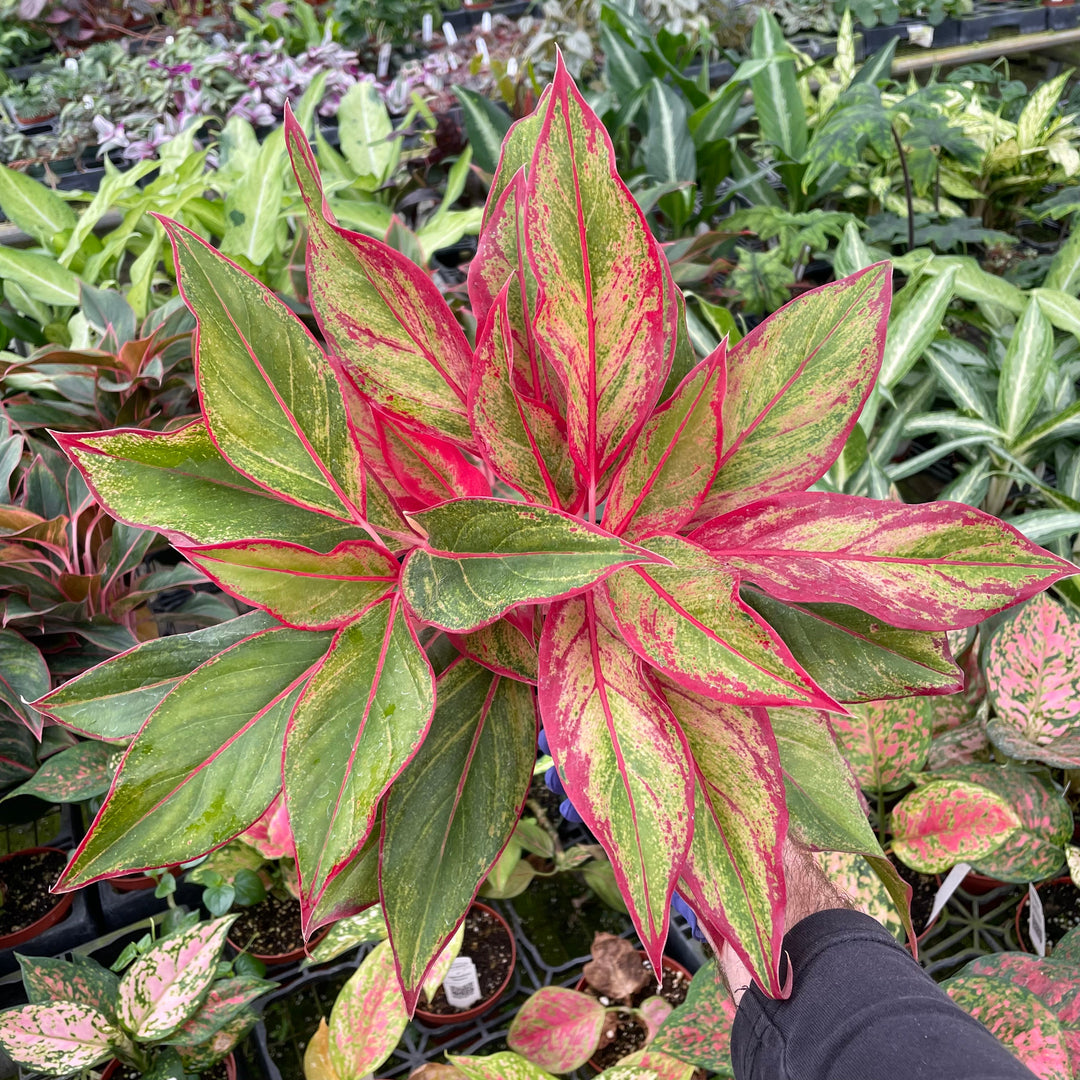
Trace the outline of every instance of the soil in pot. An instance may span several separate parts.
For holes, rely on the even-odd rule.
[[[0,910],[0,937],[15,933],[35,923],[55,908],[62,898],[49,892],[50,887],[56,882],[67,863],[67,858],[62,852],[45,850],[15,854],[0,865],[0,885],[3,889],[3,906]]]
[[[513,952],[511,940],[503,924],[489,912],[478,906],[473,906],[466,917],[461,954],[474,960],[482,1001],[463,1009],[450,1004],[442,986],[438,989],[430,1003],[422,1007],[423,1012],[443,1016],[450,1016],[471,1011],[497,993],[507,977],[513,964]]]
[[[299,902],[290,896],[283,899],[270,892],[264,900],[243,910],[229,932],[229,940],[236,946],[251,954],[261,956],[281,956],[302,948],[305,944],[301,928],[301,914]]]
[[[912,925],[920,938],[928,928],[927,924],[939,886],[937,881],[934,877],[916,872],[898,861],[894,861],[894,865],[901,878],[912,887],[911,908]]]
[[[1043,907],[1047,948],[1048,953],[1068,932],[1080,925],[1080,897],[1077,888],[1069,878],[1061,878],[1040,886],[1037,891]],[[1016,927],[1022,947],[1032,952],[1028,930],[1028,903],[1026,893],[1017,912]]]
[[[235,1074],[230,1074],[227,1067],[228,1059],[224,1059],[207,1069],[202,1071],[198,1074],[201,1080],[235,1080]],[[115,1063],[111,1071],[106,1073],[105,1080],[142,1080],[142,1073],[130,1066],[120,1063]]]
[[[600,1071],[611,1067],[624,1057],[644,1048],[647,1042],[648,1033],[643,1021],[629,1012],[608,1013],[608,1022],[602,1034],[600,1047],[590,1060],[591,1064]],[[665,964],[659,995],[675,1008],[686,999],[691,978],[682,970]],[[650,975],[643,988],[631,995],[628,1004],[636,1009],[647,999],[657,995],[657,989],[652,975],[653,969],[648,959],[641,955],[642,969]],[[610,1002],[601,992],[587,984],[578,988],[583,992],[599,999],[604,1005]]]

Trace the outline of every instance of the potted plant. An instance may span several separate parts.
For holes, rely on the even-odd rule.
[[[85,956],[71,961],[20,957],[28,1004],[0,1014],[0,1045],[14,1061],[49,1076],[65,1076],[115,1059],[142,1075],[162,1075],[169,1067],[196,1074],[225,1058],[256,1020],[248,1005],[275,984],[259,978],[236,975],[220,958],[234,916],[202,922],[191,916],[180,921],[179,927],[137,954],[121,977]]]
[[[162,531],[224,589],[266,612],[268,623],[209,657],[197,649],[128,750],[107,800],[59,887],[201,856],[252,826],[284,786],[306,932],[382,899],[405,1016],[515,829],[532,779],[539,713],[565,790],[606,853],[646,953],[659,969],[674,889],[688,897],[711,940],[727,939],[770,994],[780,993],[782,843],[792,821],[812,832],[803,807],[789,802],[769,706],[811,712],[859,699],[844,678],[853,668],[906,694],[958,685],[955,671],[897,677],[899,657],[922,656],[940,630],[973,625],[1076,570],[995,518],[956,503],[911,506],[810,490],[842,451],[880,368],[891,291],[883,263],[800,297],[737,343],[696,361],[686,330],[683,298],[639,208],[614,170],[614,148],[562,64],[536,112],[508,132],[468,284],[479,331],[474,349],[433,281],[401,253],[332,221],[303,127],[288,117],[284,133],[307,214],[309,290],[328,354],[283,302],[192,232],[166,220],[183,294],[199,321],[196,372],[203,415],[184,429],[57,436],[111,514]],[[138,688],[139,650],[94,671],[101,712]],[[818,718],[802,732],[814,787],[833,780]],[[888,866],[856,800],[839,822],[879,866]],[[58,719],[88,684],[75,679],[36,704]],[[835,604],[841,617],[807,640],[805,604]],[[522,499],[491,497],[493,476]],[[891,653],[867,634],[887,625]],[[889,880],[906,915],[903,885]]]
[[[670,1013],[685,1000],[692,977],[685,968],[665,956],[660,980],[647,957],[625,938],[599,932],[594,939],[592,957],[574,990],[550,986],[537,991],[523,1005],[513,1020],[506,1040],[511,1049],[551,1072],[569,1072],[588,1061],[598,1072],[646,1048]],[[572,1024],[576,1035],[571,1045],[564,1037],[565,1028]]]
[[[65,918],[72,907],[72,895],[54,896],[50,890],[67,861],[67,853],[57,848],[39,847],[13,853],[0,858],[0,949],[9,949],[29,941]]]

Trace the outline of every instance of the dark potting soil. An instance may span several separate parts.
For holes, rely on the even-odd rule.
[[[898,862],[894,864],[901,878],[912,887],[911,908],[912,924],[918,936],[924,931],[933,908],[933,902],[939,887],[935,878],[917,872]]]
[[[625,1011],[608,1012],[608,1021],[601,1035],[600,1047],[591,1060],[603,1070],[611,1067],[624,1057],[644,1048],[648,1037],[647,1028],[639,1018]],[[689,981],[682,972],[665,968],[659,994],[674,1007],[681,1005],[687,996]],[[651,974],[649,980],[643,988],[631,996],[629,1004],[637,1008],[648,998],[657,995],[656,985],[651,975],[653,969],[649,961],[643,958],[642,967]],[[608,1000],[598,991],[586,984],[582,992],[599,999],[604,1005]]]
[[[1080,894],[1071,882],[1047,885],[1038,890],[1043,906],[1047,942],[1055,944],[1071,930],[1080,925]],[[1026,935],[1027,925],[1025,918],[1023,925]]]
[[[290,897],[282,899],[269,892],[265,899],[245,909],[229,931],[229,938],[237,946],[250,953],[265,956],[279,956],[303,947],[304,940],[301,928],[301,914],[299,902]]]
[[[464,936],[460,955],[471,958],[475,964],[482,999],[468,1008],[474,1008],[490,999],[498,990],[509,972],[512,961],[512,947],[510,938],[503,925],[488,912],[473,907],[466,916]],[[423,1006],[423,1011],[439,1015],[451,1015],[468,1011],[451,1005],[446,997],[444,989],[440,986],[430,1004]]]
[[[229,1080],[224,1059],[209,1068],[202,1071],[198,1074],[202,1080]],[[141,1080],[143,1074],[129,1065],[121,1065],[110,1075],[110,1080]]]
[[[49,892],[68,861],[62,852],[41,852],[16,854],[0,866],[0,888],[3,894],[3,905],[0,909],[0,935],[7,935],[25,928],[48,914],[62,898]]]

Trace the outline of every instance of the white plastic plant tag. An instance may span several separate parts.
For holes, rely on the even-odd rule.
[[[481,992],[474,961],[470,957],[459,956],[452,963],[443,982],[443,988],[449,1003],[456,1008],[466,1008],[481,1000]]]
[[[447,45],[452,46],[456,44],[458,39],[456,32],[453,26],[449,21],[445,21],[442,25],[442,32]]]
[[[911,44],[926,48],[931,48],[934,40],[934,27],[927,25],[917,24],[908,26],[908,40]]]
[[[936,919],[971,868],[969,864],[961,862],[952,868],[935,895],[931,912],[924,929],[928,928]]]
[[[483,37],[478,37],[476,44],[477,52],[481,57],[485,66],[490,66],[490,57],[487,43]]]
[[[1080,889],[1080,848],[1073,845],[1067,845],[1065,850],[1070,876],[1075,886]]]
[[[483,33],[489,33],[492,29],[492,16],[490,11],[485,11],[482,16],[481,25],[481,29]]]
[[[506,69],[506,75],[512,79],[517,76],[519,68],[518,62],[516,57],[511,57],[507,60]]]
[[[1045,920],[1043,906],[1039,895],[1033,884],[1029,883],[1028,897],[1029,903],[1028,931],[1031,942],[1038,956],[1046,957],[1046,941]]]
[[[423,15],[422,20],[422,39],[423,43],[427,44],[431,42],[433,37],[433,19],[431,13],[429,12]]]
[[[380,48],[378,56],[377,71],[377,78],[381,80],[386,78],[389,69],[389,65],[391,57],[392,47],[390,43],[386,42]]]

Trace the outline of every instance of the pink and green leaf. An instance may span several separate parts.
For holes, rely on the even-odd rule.
[[[387,942],[382,942],[372,950],[345,984],[334,1003],[329,1026],[329,1057],[335,1071],[342,1080],[359,1080],[370,1075],[388,1058],[400,1039],[408,1023],[408,1018],[395,971],[393,954]]]
[[[285,138],[308,215],[307,269],[312,303],[321,328],[344,373],[374,405],[419,431],[471,448],[473,441],[465,404],[471,370],[471,351],[463,332],[433,281],[408,258],[378,241],[339,227],[329,213],[315,161],[303,129],[289,112],[285,121]]]
[[[181,292],[197,320],[195,367],[202,409],[211,438],[229,464],[261,486],[301,506],[353,523],[362,522],[365,514],[364,471],[359,448],[350,427],[342,395],[329,361],[299,318],[276,295],[189,230],[174,222],[162,221],[173,246]]]
[[[528,260],[539,285],[533,330],[567,392],[567,433],[570,451],[593,501],[602,477],[650,414],[670,370],[676,337],[675,308],[665,302],[664,258],[643,215],[616,172],[613,147],[603,125],[582,98],[560,57],[549,93],[539,110],[542,124],[528,172],[525,221]]]
[[[460,1056],[448,1054],[446,1059],[469,1080],[556,1080],[552,1075],[516,1053],[505,1051],[483,1056]]]
[[[121,979],[118,992],[117,1012],[120,1023],[140,1040],[151,1041],[163,1039],[171,1035],[186,1021],[197,1013],[216,975],[217,965],[229,929],[237,917],[233,915],[205,922],[163,938],[148,951],[137,958]]]
[[[57,803],[77,803],[103,794],[108,791],[122,752],[121,748],[105,743],[85,740],[48,758],[38,769],[32,778],[11,792],[5,798],[29,794]]]
[[[903,923],[890,894],[869,862],[861,854],[838,851],[823,851],[816,854],[817,861],[828,880],[850,899],[855,908],[873,918],[898,939],[903,932]],[[917,927],[918,932],[924,927]]]
[[[986,723],[986,732],[993,746],[1009,757],[1022,761],[1034,761],[1051,767],[1069,770],[1080,769],[1080,728],[1068,731],[1056,737],[1035,741],[1028,738],[1014,726],[996,717],[991,717]]]
[[[614,534],[641,537],[656,532],[676,533],[695,515],[716,474],[722,443],[722,412],[726,382],[726,342],[722,342],[714,352],[690,372],[672,396],[650,417],[639,432],[615,478],[607,498],[602,524]]]
[[[72,961],[42,957],[30,957],[17,955],[27,999],[31,1004],[47,1004],[51,1002],[64,1001],[91,1006],[107,1017],[111,1022],[115,1022],[115,1004],[119,980],[114,973],[90,958],[74,954]]]
[[[781,600],[847,603],[900,628],[934,630],[971,625],[1077,571],[1073,565],[1032,544],[1014,528],[972,507],[945,502],[904,505],[840,494],[810,492],[770,497],[709,521],[690,536],[743,577]]]
[[[851,706],[848,716],[832,716],[831,723],[839,744],[857,780],[864,790],[887,792],[905,787],[924,766],[930,750],[932,713],[926,697],[872,702]]]
[[[644,541],[648,549],[670,565],[636,565],[613,574],[603,586],[624,641],[648,663],[688,688],[716,699],[748,705],[790,704],[837,707],[835,702],[813,684],[769,625],[739,598],[737,578],[720,559],[682,537],[653,536]]]
[[[564,422],[552,406],[525,394],[515,383],[516,345],[508,312],[508,296],[517,286],[517,275],[508,280],[479,330],[469,397],[470,420],[485,459],[502,479],[530,501],[574,511],[582,502],[582,491],[567,446]]]
[[[649,680],[639,659],[626,646],[592,594],[551,606],[540,642],[539,704],[553,759],[570,799],[610,858],[619,887],[654,968],[659,970],[668,923],[668,910],[675,884],[690,846],[694,801],[694,780],[688,748],[672,712]]]
[[[1020,818],[1001,796],[985,788],[963,781],[934,781],[906,795],[892,812],[893,851],[898,858],[913,869],[928,874],[943,872],[959,862],[973,862],[989,855],[1002,845],[1021,824]]]
[[[175,685],[150,716],[122,761],[107,799],[60,881],[67,890],[119,873],[185,862],[206,853],[247,828],[264,813],[281,786],[280,750],[289,716],[304,684],[329,647],[332,635],[283,629],[259,631],[217,654]]]
[[[542,988],[531,995],[518,1011],[511,1024],[507,1037],[509,1047],[543,1069],[556,1073],[570,1072],[583,1066],[597,1050],[608,1011],[597,998],[574,990],[553,986]]]
[[[453,963],[460,953],[464,938],[464,924],[462,924],[431,966],[426,974],[422,987],[422,993],[425,1001],[431,1002],[444,981]]]
[[[693,1066],[652,1047],[648,1047],[628,1055],[620,1060],[613,1076],[607,1073],[609,1080],[648,1080],[654,1075],[658,1080],[692,1080],[695,1070]]]
[[[123,1041],[124,1036],[101,1012],[87,1005],[73,1002],[61,1002],[53,1004],[32,1004],[0,1014],[0,1046],[15,1062],[51,1076],[66,1076],[73,1072],[89,1068],[113,1056],[113,1046]]]
[[[499,674],[535,684],[538,674],[537,645],[510,618],[505,617],[479,629],[462,635],[452,635],[451,640],[462,653]]]
[[[665,697],[687,741],[696,775],[696,790],[693,837],[680,877],[699,921],[716,948],[728,940],[759,983],[772,996],[782,996],[782,984],[778,974],[786,897],[782,852],[787,832],[788,819],[779,753],[765,711],[724,704],[701,697],[665,680],[661,684]]]
[[[1052,745],[1056,739],[1075,733],[1080,712],[1080,676],[1075,661],[1080,649],[1080,619],[1065,607],[1044,595],[1034,598],[998,629],[990,639],[985,664],[985,674],[992,702],[999,721],[1030,742],[1039,745]]]
[[[667,1019],[651,1044],[651,1049],[665,1053],[687,1063],[727,1078],[733,1077],[730,1049],[731,1028],[735,1014],[735,1007],[727,990],[720,978],[714,961],[710,961],[695,973],[685,1000]]]
[[[1062,1027],[1052,1012],[1034,994],[1020,986],[986,976],[963,975],[946,982],[943,987],[954,1002],[978,1020],[1041,1080],[1071,1080],[1072,1072]]]
[[[888,265],[881,262],[843,280],[803,294],[757,327],[730,350],[723,420],[724,448],[716,478],[696,518],[703,521],[761,499],[808,488],[826,473],[840,453],[877,376],[885,340],[891,294],[891,273]]]
[[[402,571],[402,591],[413,611],[424,621],[449,631],[464,632],[484,626],[517,605],[555,599],[581,592],[618,567],[632,563],[664,561],[649,552],[569,515],[549,508],[493,499],[455,500],[413,515],[412,522],[426,534],[426,543],[409,554]]]
[[[126,523],[155,529],[179,544],[211,544],[255,538],[285,541],[324,551],[345,540],[369,538],[358,526],[329,515],[315,513],[266,491],[231,467],[211,440],[205,422],[201,419],[175,431],[160,433],[133,429],[84,435],[55,434],[56,440],[81,472],[97,500],[111,515]]]
[[[168,1039],[169,1044],[196,1046],[209,1040],[254,1001],[278,984],[250,976],[240,976],[229,979],[222,979],[212,985],[197,1012],[182,1024]]]
[[[175,1048],[187,1072],[201,1073],[228,1055],[248,1034],[258,1021],[258,1017],[250,1009],[244,1009],[235,1015],[218,1029],[207,1041],[198,1045],[180,1045]]]
[[[644,1001],[639,1008],[640,1012],[646,1023],[650,1041],[654,1038],[660,1028],[671,1014],[674,1007],[665,998],[658,996],[652,996]]]
[[[455,933],[482,884],[510,838],[523,807],[535,763],[536,715],[534,694],[526,683],[501,677],[465,657],[456,658],[437,681],[437,707],[425,740],[385,798],[380,853],[380,892],[408,1012],[413,1010],[426,974]]]
[[[346,626],[396,586],[399,569],[397,562],[386,549],[364,541],[344,542],[325,555],[294,544],[265,541],[243,541],[185,549],[187,557],[229,593],[265,610],[285,624],[302,629],[323,630]]]
[[[360,850],[372,829],[379,800],[419,748],[429,727],[435,703],[434,679],[429,665],[396,596],[382,601],[338,634],[331,649],[308,682],[295,707],[286,732],[283,770],[286,802],[295,843],[305,929],[311,930],[311,914],[330,880],[345,867]]]

